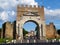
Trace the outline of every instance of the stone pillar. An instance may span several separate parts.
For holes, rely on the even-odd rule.
[[[47,25],[43,24],[43,38],[45,41],[46,37],[46,26]]]
[[[42,36],[41,29],[41,25],[40,28],[40,41],[42,39],[41,34]]]
[[[40,40],[44,40],[45,38],[44,26],[45,25],[41,24],[39,26],[40,30],[39,31]]]
[[[17,40],[19,35],[18,34],[18,26],[19,28],[18,24],[19,24],[17,20],[16,23],[16,38]]]
[[[42,38],[43,35],[42,34],[41,23],[40,26],[40,31],[39,29],[40,33],[39,31],[40,39],[41,41],[43,37]]]
[[[19,35],[21,38],[22,41],[23,39],[23,29],[21,23],[19,26]]]
[[[21,23],[20,25],[20,21],[17,21],[17,26],[16,24],[17,27],[16,28],[18,39],[22,40],[23,38],[23,32],[22,28],[23,30]]]
[[[18,23],[18,37],[20,34],[20,28],[19,30],[20,26],[19,28],[20,25]]]

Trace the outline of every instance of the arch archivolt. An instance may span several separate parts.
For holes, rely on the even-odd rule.
[[[38,34],[39,32],[39,38],[41,35],[41,20],[36,19],[40,17],[31,17],[31,20],[29,15],[29,17],[23,16],[21,20],[19,22],[19,31],[20,31],[19,35],[22,39],[23,37],[23,26],[25,22],[30,20],[34,21],[39,25],[39,29]]]
[[[18,31],[17,31],[17,34],[18,32],[21,32],[18,34],[21,37],[21,39],[23,39],[23,26],[25,22],[31,20],[36,22],[39,25],[39,31],[38,30],[39,38],[42,38],[43,35],[41,31],[42,29],[41,29],[41,25],[43,25],[42,21],[39,16],[36,17],[36,16],[22,16],[21,19],[18,21],[17,26],[19,24],[19,29],[17,28]],[[17,27],[18,27],[18,26]],[[44,28],[44,27],[43,27]],[[44,30],[44,29],[43,29]],[[44,32],[43,33],[44,33]]]
[[[24,24],[25,22],[29,20],[33,20],[37,22],[39,24],[41,24],[41,20],[40,17],[32,17],[28,16],[27,18],[27,16],[23,16],[21,20],[20,19],[20,23]],[[40,19],[40,20],[39,21],[39,19]]]

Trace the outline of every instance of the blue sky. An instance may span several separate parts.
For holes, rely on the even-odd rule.
[[[23,27],[24,29],[28,31],[35,30],[35,29],[37,25],[33,22],[28,22],[24,24]]]
[[[16,20],[16,7],[19,3],[20,6],[22,4],[27,5],[25,4],[30,5],[40,5],[40,6],[44,5],[44,9],[45,13],[46,24],[50,24],[48,23],[53,22],[57,29],[60,29],[60,0],[4,0],[0,0],[0,27],[2,27],[2,24],[7,21],[9,21],[14,22],[12,21]],[[33,24],[33,27],[29,28],[31,29],[27,28],[29,30],[34,29],[35,26],[34,23],[28,23],[27,25]],[[41,2],[43,1],[43,3]],[[25,27],[26,27],[26,26],[25,25]]]

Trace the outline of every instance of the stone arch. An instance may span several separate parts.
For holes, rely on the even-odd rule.
[[[26,20],[24,24],[28,22],[33,22],[38,25],[39,25],[36,21],[32,20],[27,20],[27,22]]]
[[[36,27],[37,29],[36,28],[37,34],[36,32],[37,36],[36,34],[37,39],[39,36],[39,32],[40,28],[38,22],[34,20],[29,20],[25,21],[23,25],[28,22],[32,22],[36,24],[37,25]]]

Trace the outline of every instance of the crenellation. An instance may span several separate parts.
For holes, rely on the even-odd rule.
[[[18,8],[16,9],[23,9],[21,8],[31,9],[35,9],[42,8],[38,5],[19,5],[17,6]]]
[[[25,5],[21,5],[19,6],[23,8],[24,6]]]
[[[34,6],[30,5],[29,4],[29,8],[32,8]]]
[[[28,5],[25,5],[26,8],[28,8]]]
[[[39,4],[38,7],[39,8],[40,8]]]
[[[37,5],[34,5],[34,8],[41,8]]]

